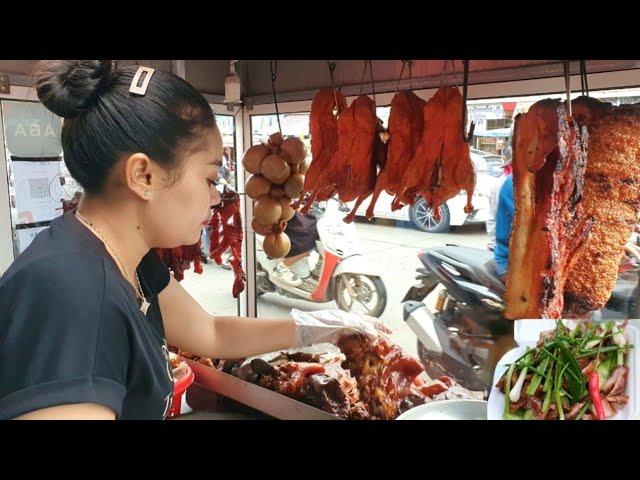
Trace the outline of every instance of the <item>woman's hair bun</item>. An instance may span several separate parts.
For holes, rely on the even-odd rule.
[[[73,118],[88,110],[107,88],[112,77],[112,60],[56,60],[40,62],[36,77],[36,85],[38,97],[45,107],[54,113],[64,118]]]

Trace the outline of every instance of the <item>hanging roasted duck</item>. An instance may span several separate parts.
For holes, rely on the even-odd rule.
[[[424,124],[423,109],[426,102],[410,91],[404,91],[396,94],[392,100],[389,121],[386,163],[378,174],[371,202],[367,210],[367,218],[373,218],[375,205],[381,192],[385,191],[391,195],[399,194],[403,186],[404,173],[409,167],[420,141],[423,131]]]
[[[315,200],[323,201],[329,198],[324,192],[328,185],[319,183],[319,178],[327,169],[338,147],[338,135],[337,114],[347,109],[345,96],[331,88],[319,90],[312,102],[310,114],[310,126],[312,161],[305,175],[304,188],[301,196],[306,197],[303,214],[309,210]]]
[[[333,170],[329,173],[327,182],[336,185],[336,191],[340,200],[346,203],[355,200],[355,204],[351,211],[344,220],[348,223],[355,219],[355,213],[364,200],[371,195],[375,187],[377,174],[377,163],[384,163],[385,147],[380,139],[381,125],[376,115],[376,106],[374,101],[365,94],[356,98],[347,110],[342,113],[338,120],[338,147],[332,163]]]
[[[464,209],[465,213],[473,212],[472,198],[476,177],[470,155],[470,148],[461,134],[463,119],[463,99],[457,87],[441,87],[436,93],[423,107],[423,128],[422,137],[413,158],[404,173],[401,190],[392,201],[392,210],[396,210],[406,205],[414,205],[418,195],[422,196],[430,207],[434,209],[435,218],[439,218],[441,205],[449,199],[457,195],[461,190],[465,190],[467,195],[467,203]]]

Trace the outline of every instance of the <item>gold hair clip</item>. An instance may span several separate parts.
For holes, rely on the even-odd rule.
[[[148,87],[149,82],[155,70],[152,68],[140,66],[137,71],[132,81],[129,91],[134,94],[145,95]],[[143,80],[142,85],[138,85],[141,77],[145,72],[146,74]]]

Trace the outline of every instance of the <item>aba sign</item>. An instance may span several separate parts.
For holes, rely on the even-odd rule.
[[[10,154],[15,157],[37,158],[52,157],[58,157],[62,155],[60,136],[62,124],[62,119],[46,109],[42,104],[30,102],[2,101],[2,109],[6,142]]]

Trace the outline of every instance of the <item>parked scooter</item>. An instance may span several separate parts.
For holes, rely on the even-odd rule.
[[[358,312],[379,318],[387,305],[387,292],[379,270],[360,251],[358,234],[355,224],[348,224],[342,221],[349,208],[337,199],[333,199],[315,204],[311,212],[318,219],[317,226],[319,239],[316,243],[316,249],[320,255],[320,268],[313,268],[316,274],[304,279],[302,285],[295,287],[279,281],[273,274],[279,260],[268,258],[262,248],[262,237],[256,234],[257,276],[257,294],[261,295],[268,292],[273,292],[287,297],[322,303],[334,300],[340,310]],[[298,262],[308,262],[306,256]],[[289,268],[296,270],[296,263]]]
[[[419,282],[408,291],[404,298],[404,318],[418,337],[418,352],[428,374],[434,379],[445,373],[453,377],[465,387],[474,390],[490,390],[494,369],[500,358],[515,345],[513,338],[513,322],[503,317],[504,304],[502,299],[505,286],[492,270],[493,255],[485,250],[453,245],[424,250],[418,255],[422,265],[416,278]],[[638,290],[639,270],[637,260],[628,258],[621,267],[621,275],[605,308],[592,314],[591,319],[636,318],[638,314]],[[433,311],[422,302],[439,284],[443,287],[439,294]]]

